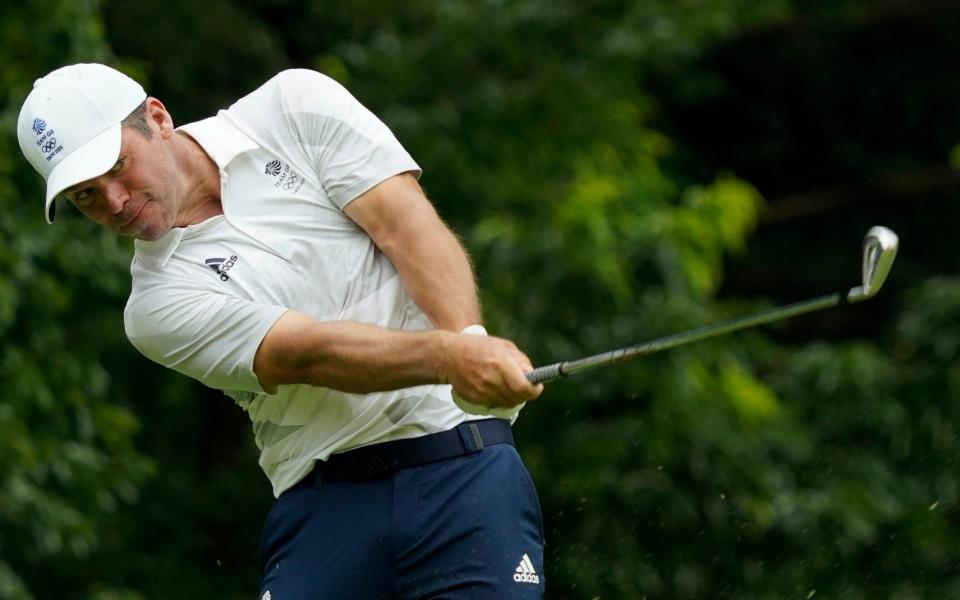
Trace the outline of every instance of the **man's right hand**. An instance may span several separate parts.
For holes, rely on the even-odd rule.
[[[543,384],[531,384],[525,376],[533,367],[528,357],[518,349],[514,343],[502,338],[483,336],[453,334],[445,340],[444,359],[438,369],[438,379],[443,383],[450,383],[460,397],[472,403],[493,407],[512,407],[538,397],[543,391]]]

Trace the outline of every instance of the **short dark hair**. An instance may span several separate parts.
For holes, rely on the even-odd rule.
[[[146,108],[147,102],[146,100],[121,121],[121,126],[130,128],[140,132],[149,140],[152,136],[152,132],[146,120]]]

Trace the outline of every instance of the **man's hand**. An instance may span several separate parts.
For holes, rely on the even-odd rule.
[[[473,403],[493,407],[512,407],[538,397],[544,388],[542,384],[532,385],[524,375],[533,368],[529,358],[510,341],[502,338],[472,335],[454,335],[447,337],[444,361],[440,365],[438,377],[442,383],[450,383],[461,398]]]

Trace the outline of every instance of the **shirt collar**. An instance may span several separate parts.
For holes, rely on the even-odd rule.
[[[222,172],[237,155],[260,147],[256,143],[222,117],[224,110],[216,116],[184,125],[176,129],[192,137],[214,161]],[[188,228],[174,227],[158,240],[151,241],[135,240],[136,256],[161,266],[165,265],[176,249]]]
[[[214,161],[220,169],[224,169],[230,161],[241,153],[258,148],[257,144],[224,118],[225,111],[221,111],[216,116],[181,126],[177,129],[187,134],[195,140]]]
[[[181,239],[186,231],[185,227],[174,227],[162,237],[156,240],[150,241],[137,239],[134,243],[136,258],[146,260],[161,267],[165,265],[176,249]]]

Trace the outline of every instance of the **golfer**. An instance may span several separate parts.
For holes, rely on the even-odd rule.
[[[125,75],[99,64],[76,64],[59,69],[36,81],[17,120],[19,144],[28,161],[46,179],[45,218],[53,223],[58,196],[104,227],[135,238],[131,293],[123,316],[131,344],[150,359],[225,392],[250,415],[263,469],[277,499],[266,521],[261,548],[261,600],[399,598],[541,598],[544,590],[542,520],[534,486],[514,448],[510,427],[521,407],[543,390],[525,379],[531,361],[509,341],[485,335],[471,266],[458,240],[443,223],[417,183],[421,170],[385,125],[333,80],[311,70],[286,70],[214,117],[176,128],[163,103]]]

